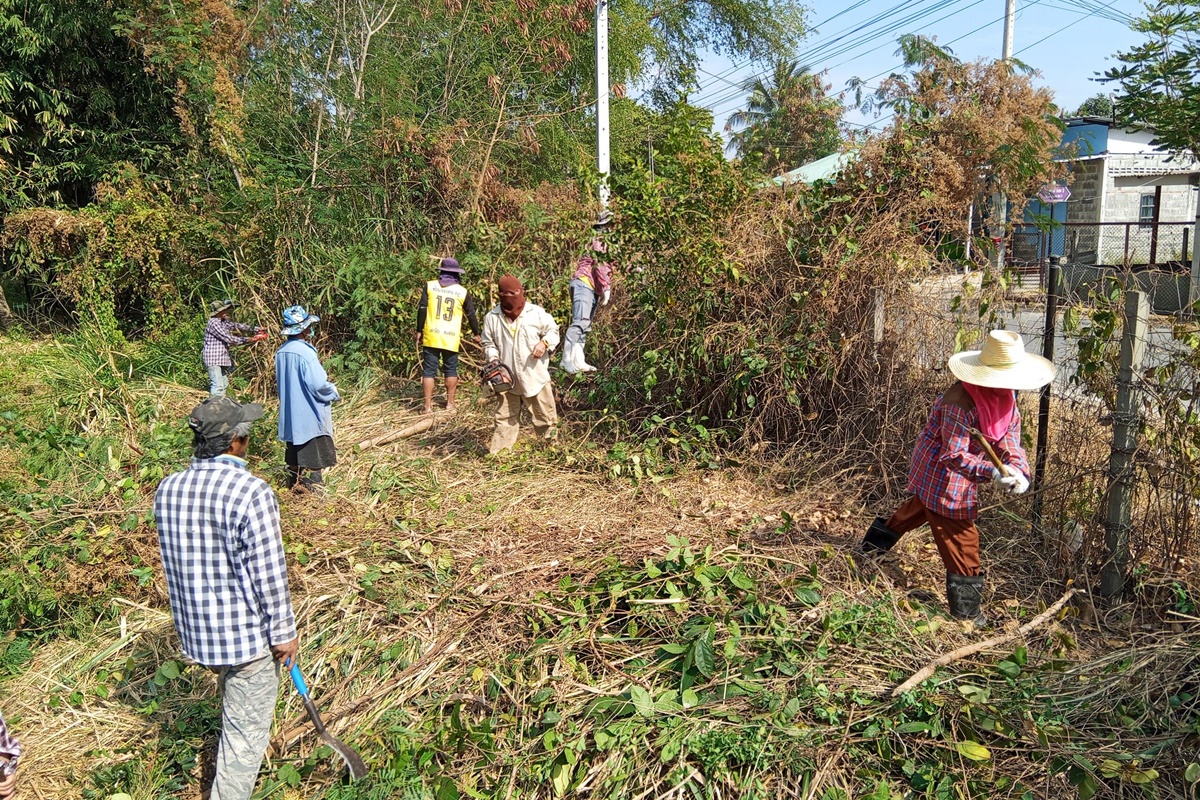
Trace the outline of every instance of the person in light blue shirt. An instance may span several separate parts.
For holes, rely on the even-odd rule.
[[[342,399],[336,387],[328,378],[311,339],[319,317],[309,313],[299,304],[283,310],[283,335],[289,337],[275,354],[275,362],[279,401],[279,439],[286,443],[285,460],[288,470],[287,489],[309,490],[323,483],[322,470],[338,463],[333,439],[332,402]]]

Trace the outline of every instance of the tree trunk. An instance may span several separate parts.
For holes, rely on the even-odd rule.
[[[6,329],[15,321],[15,317],[9,305],[1,287],[0,288],[0,329]]]

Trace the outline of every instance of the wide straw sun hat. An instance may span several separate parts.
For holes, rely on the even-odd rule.
[[[961,381],[978,386],[1021,391],[1035,390],[1051,382],[1055,375],[1055,367],[1048,359],[1026,352],[1021,336],[1016,332],[1004,330],[992,330],[986,337],[981,350],[960,352],[951,356],[948,362],[949,371]]]

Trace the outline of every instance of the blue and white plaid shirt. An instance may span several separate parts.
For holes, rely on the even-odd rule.
[[[202,345],[202,359],[205,366],[233,366],[233,361],[230,349],[231,345],[243,345],[251,341],[251,337],[244,337],[236,335],[235,331],[254,333],[257,328],[253,326],[211,316],[207,321]]]
[[[193,459],[188,469],[168,476],[159,484],[154,503],[162,561],[173,615],[184,654],[205,667],[244,664],[261,656],[272,645],[287,643],[297,636],[295,619],[291,603],[277,501],[270,485],[250,473],[243,460],[226,455],[210,459]]]

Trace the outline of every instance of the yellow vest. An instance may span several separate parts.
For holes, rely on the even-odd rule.
[[[428,304],[422,340],[424,346],[453,351],[458,351],[460,345],[462,318],[462,308],[467,296],[467,290],[457,283],[443,288],[437,279],[427,283]]]

